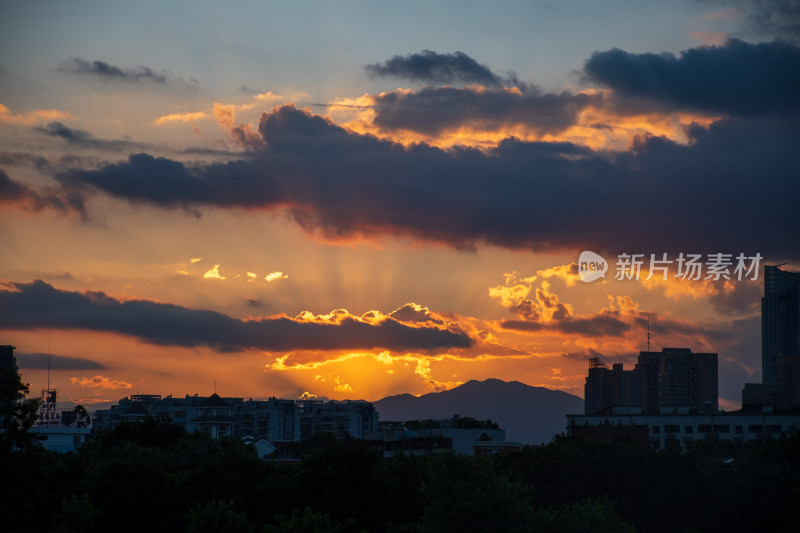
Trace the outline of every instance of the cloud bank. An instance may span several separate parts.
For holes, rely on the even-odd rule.
[[[135,337],[151,344],[192,347],[208,346],[220,351],[253,350],[337,350],[381,348],[400,351],[409,350],[425,351],[452,348],[467,348],[473,343],[465,333],[437,327],[413,327],[390,318],[374,322],[368,322],[342,311],[337,312],[333,321],[328,316],[320,319],[277,317],[239,320],[214,311],[189,309],[176,305],[144,300],[120,301],[101,292],[80,292],[60,290],[40,280],[27,283],[7,283],[5,289],[0,290],[0,322],[4,329],[19,329],[23,330],[43,328],[74,329],[110,332]]]
[[[93,76],[107,81],[111,80],[138,83],[145,81],[161,84],[167,84],[167,79],[164,73],[159,73],[148,67],[144,66],[138,66],[134,68],[123,68],[101,61],[88,61],[84,59],[73,57],[66,61],[59,67],[58,71],[74,74]]]
[[[517,123],[543,134],[564,130],[586,106],[630,107],[628,113],[688,109],[721,115],[707,126],[692,123],[684,128],[686,143],[652,135],[639,136],[625,151],[602,151],[569,142],[524,141],[511,137],[482,150],[459,146],[444,150],[423,142],[407,146],[344,128],[326,118],[285,104],[261,115],[256,130],[246,129],[248,150],[235,162],[191,165],[142,152],[95,170],[69,170],[55,175],[61,190],[48,195],[86,216],[90,198],[100,193],[131,202],[201,213],[203,208],[283,212],[308,232],[333,240],[365,236],[400,236],[469,249],[485,244],[534,251],[591,249],[603,253],[760,253],[769,261],[800,259],[794,228],[800,227],[800,212],[795,205],[800,193],[797,117],[800,69],[800,47],[781,41],[753,44],[733,40],[722,46],[696,48],[680,54],[633,54],[619,50],[596,52],[586,63],[585,76],[610,88],[610,93],[547,94],[509,89],[427,87],[417,91],[394,91],[375,96],[375,124],[384,129],[405,129],[431,134],[457,127],[491,128]],[[374,69],[380,75],[409,72],[434,78],[487,76],[487,69],[464,55],[431,54],[394,58]],[[0,185],[11,191],[9,201],[39,206],[54,202],[4,176]],[[46,131],[74,142],[90,142],[92,138],[53,122]],[[232,114],[224,124],[235,127]]]
[[[42,353],[31,353],[17,352],[16,357],[18,366],[23,369],[45,370],[49,368],[53,371],[70,370],[102,370],[108,368],[103,364],[86,358]]]
[[[465,83],[474,83],[490,87],[502,87],[505,82],[503,78],[490,70],[486,65],[482,65],[468,55],[458,51],[451,54],[444,54],[424,49],[421,53],[415,53],[404,56],[396,55],[384,62],[365,66],[365,71],[369,77],[391,77],[436,84]]]
[[[642,139],[628,152],[605,154],[569,143],[524,142],[509,138],[488,151],[465,148],[443,150],[423,144],[408,147],[348,131],[319,116],[286,106],[262,114],[258,128],[267,146],[249,159],[222,164],[188,167],[178,161],[141,154],[97,170],[60,173],[56,179],[71,195],[87,197],[99,192],[132,202],[191,209],[205,206],[231,209],[284,210],[304,229],[335,239],[363,235],[401,235],[468,248],[483,244],[537,251],[560,249],[592,249],[600,251],[643,251],[760,252],[768,258],[798,257],[793,228],[800,227],[800,214],[793,202],[800,194],[800,182],[793,177],[798,164],[796,127],[790,122],[772,118],[719,120],[707,129],[698,126],[688,129],[689,146],[658,137]]]
[[[584,68],[587,79],[613,89],[622,107],[626,98],[637,98],[669,108],[697,110],[712,113],[723,113],[735,116],[749,116],[766,113],[786,113],[797,114],[800,108],[800,48],[785,41],[753,44],[733,39],[724,45],[690,49],[677,56],[668,53],[656,54],[649,53],[635,54],[618,49],[595,53],[586,61]]]

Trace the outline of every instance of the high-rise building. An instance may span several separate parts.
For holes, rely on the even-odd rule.
[[[642,351],[639,355],[635,370],[641,375],[640,380],[642,389],[641,394],[641,407],[643,413],[658,412],[659,408],[659,374],[661,366],[661,352],[656,352]]]
[[[707,411],[713,412],[718,410],[718,353],[692,353],[690,349],[674,348],[664,348],[660,354],[658,381],[658,409],[663,412],[675,409],[693,412]]]
[[[764,296],[762,300],[762,382],[767,385],[777,386],[779,378],[779,357],[792,357],[800,355],[800,273],[793,273],[780,270],[779,266],[764,266]]]
[[[762,384],[746,383],[742,393],[742,406],[749,409],[764,406],[781,409],[792,409],[800,407],[800,273],[788,272],[779,269],[781,265],[773,266],[765,265],[764,270],[764,295],[762,299]]]
[[[693,353],[689,348],[663,348],[661,352],[640,351],[637,366],[632,370],[625,371],[622,364],[614,364],[611,370],[598,358],[594,358],[585,384],[585,411],[587,415],[611,413],[620,414],[653,413],[671,413],[718,412],[718,353]]]

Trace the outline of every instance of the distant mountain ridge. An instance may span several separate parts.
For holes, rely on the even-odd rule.
[[[373,403],[382,421],[402,421],[418,419],[434,419],[449,418],[456,414],[497,422],[506,432],[506,440],[529,444],[537,444],[549,442],[555,434],[566,432],[566,414],[582,414],[585,402],[580,397],[561,391],[527,385],[517,381],[506,382],[498,379],[488,379],[484,381],[473,380],[446,391],[426,394],[418,397],[408,394],[389,396]]]

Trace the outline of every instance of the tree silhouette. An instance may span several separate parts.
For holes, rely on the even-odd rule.
[[[19,373],[7,368],[0,368],[0,447],[5,450],[27,450],[34,446],[38,440],[38,436],[28,431],[35,423],[39,406],[39,399],[27,399],[26,396],[29,391],[29,385],[22,383]]]

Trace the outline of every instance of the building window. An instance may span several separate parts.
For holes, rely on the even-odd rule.
[[[765,429],[767,433],[779,433],[783,430],[782,429],[781,425],[766,425]]]
[[[676,424],[674,425],[665,425],[665,432],[670,433],[679,433],[680,431],[680,426]]]
[[[687,434],[692,434],[693,430],[693,427],[690,425],[686,425],[685,428],[684,433]]]
[[[703,433],[708,433],[712,432],[712,425],[708,424],[700,424],[702,425],[698,425],[698,432]]]
[[[736,434],[743,434],[743,426],[735,426],[735,430]]]
[[[730,433],[730,426],[728,425],[714,425],[714,432],[723,433]]]
[[[763,431],[763,426],[761,425],[749,425],[748,428],[748,432],[751,433],[762,433]]]
[[[652,426],[652,433],[655,434],[659,434],[660,430],[660,427],[658,426]]]

